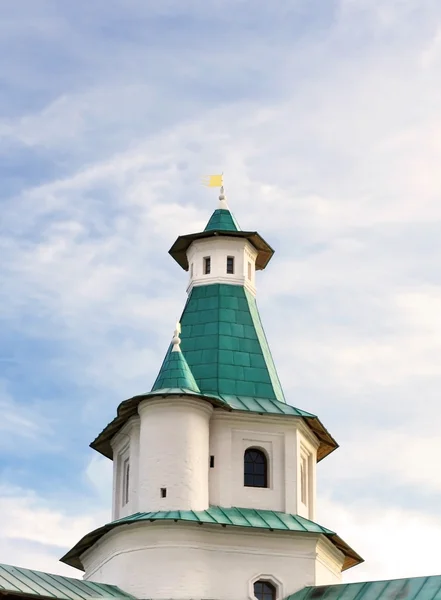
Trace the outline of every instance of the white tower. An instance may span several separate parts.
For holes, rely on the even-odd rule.
[[[169,254],[190,274],[189,297],[158,376],[150,392],[122,402],[114,419],[90,446],[114,462],[113,521],[86,536],[61,560],[85,571],[85,579],[114,584],[137,597],[154,599],[281,600],[305,586],[340,582],[341,572],[363,560],[333,532],[315,523],[316,464],[338,446],[317,417],[286,403],[263,329],[255,300],[255,271],[265,269],[274,251],[256,232],[241,230],[230,212],[222,189],[219,206],[203,232],[178,237]]]

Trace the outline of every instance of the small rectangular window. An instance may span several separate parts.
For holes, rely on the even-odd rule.
[[[194,271],[194,267],[193,263],[191,263],[190,270],[190,275],[192,279],[193,277]]]
[[[227,274],[234,274],[234,257],[230,256],[228,256],[227,259],[227,263],[226,268]]]
[[[210,468],[214,468],[214,458],[215,458],[212,454],[210,457]]]
[[[122,480],[122,506],[124,506],[128,503],[129,499],[129,495],[130,473],[130,463],[128,458],[123,461]]]
[[[307,506],[308,502],[308,459],[306,456],[302,456],[301,459],[300,470],[301,490],[301,502]]]
[[[167,494],[167,492],[166,488],[161,488],[161,498],[165,498]]]
[[[211,257],[204,257],[203,261],[204,265],[204,271],[203,269],[204,274],[210,274],[211,270]]]
[[[248,262],[248,279],[251,280],[252,276],[252,267],[251,262]]]

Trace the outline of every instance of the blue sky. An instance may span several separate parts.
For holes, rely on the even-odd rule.
[[[90,441],[112,419],[119,401],[151,388],[185,299],[186,275],[166,253],[177,235],[202,228],[216,204],[215,193],[198,185],[202,175],[224,170],[230,206],[243,228],[256,229],[276,248],[276,256],[258,281],[258,303],[288,402],[319,415],[342,447],[319,466],[319,523],[334,529],[367,559],[365,564],[346,575],[347,580],[441,573],[435,540],[441,532],[441,478],[440,473],[441,301],[441,168],[441,6],[438,0],[212,0],[155,0],[102,0],[74,2],[18,0],[0,5],[0,407],[0,561],[51,571],[81,575],[56,560],[86,532],[110,519],[110,464],[87,448]]]

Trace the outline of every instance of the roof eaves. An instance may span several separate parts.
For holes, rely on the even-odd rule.
[[[261,415],[266,414],[277,417],[290,417],[301,418],[319,440],[319,447],[317,453],[317,462],[319,462],[339,447],[337,442],[323,425],[317,416],[302,410],[276,400],[265,400],[266,405],[269,401],[274,408],[274,412],[267,409],[263,402],[256,398],[251,398],[234,396],[234,397],[224,395],[220,397],[229,405],[233,412],[237,412],[257,414]],[[257,407],[261,407],[260,411]],[[240,407],[237,406],[240,402]]]
[[[188,271],[189,267],[186,252],[193,241],[216,236],[221,236],[245,238],[253,245],[258,252],[256,263],[256,270],[263,270],[267,265],[274,253],[274,249],[262,238],[258,232],[246,231],[217,230],[211,231],[212,230],[179,236],[170,249],[169,253],[184,270]]]
[[[137,513],[110,523],[86,535],[68,552],[60,560],[66,564],[83,570],[80,558],[82,554],[104,535],[116,527],[131,524],[140,521],[172,520],[177,521],[194,522],[224,526],[245,527],[310,534],[323,535],[345,556],[343,571],[364,561],[363,559],[334,532],[304,518],[300,522],[298,516],[276,511],[270,511],[232,507],[227,509],[219,506],[213,506],[205,511],[162,511],[154,513]],[[271,523],[266,519],[267,513],[278,518],[283,527],[275,526],[276,519]]]
[[[117,409],[117,415],[98,435],[89,445],[93,449],[107,458],[113,460],[113,451],[110,442],[113,437],[124,425],[131,417],[138,414],[138,406],[141,401],[151,399],[155,397],[184,396],[194,397],[195,399],[204,400],[210,402],[213,406],[230,410],[230,408],[222,398],[212,394],[198,394],[191,390],[187,390],[184,388],[165,388],[167,389],[158,390],[135,396],[120,403]]]

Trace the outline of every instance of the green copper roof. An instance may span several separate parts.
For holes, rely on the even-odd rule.
[[[9,594],[24,597],[41,597],[59,600],[87,600],[92,598],[115,599],[133,599],[134,597],[122,591],[116,586],[91,582],[22,568],[10,565],[0,564],[0,594]]]
[[[226,209],[216,209],[212,215],[204,231],[240,231],[240,228],[236,220],[230,211]]]
[[[214,284],[210,285],[193,287],[181,318],[182,334],[182,351],[202,393],[206,394],[241,396],[267,399],[285,402],[283,393],[262,325],[254,296],[241,286],[225,284]]]
[[[185,358],[180,350],[172,351],[172,346],[170,346],[160,370],[160,371],[151,391],[163,390],[169,388],[180,388],[186,390],[186,393],[190,392],[199,394],[200,390],[189,367]]]
[[[315,415],[299,409],[284,402],[262,398],[241,396],[206,394],[194,394],[195,398],[211,402],[217,410],[229,410],[241,412],[248,412],[260,415],[268,415],[281,417],[302,418],[316,436],[319,442],[319,446],[317,450],[317,461],[321,460],[339,447],[337,443]],[[110,442],[112,438],[131,417],[138,414],[138,404],[144,400],[160,395],[165,397],[169,395],[174,396],[182,394],[193,394],[190,390],[179,388],[165,388],[155,392],[151,392],[135,396],[120,403],[117,411],[117,415],[103,430],[90,445],[95,450],[110,459],[113,459],[113,451]]]
[[[429,576],[427,577],[419,577],[390,580],[375,581],[321,586],[307,587],[289,596],[284,600],[393,600],[441,600],[441,576]]]
[[[119,526],[139,522],[151,522],[159,520],[182,521],[204,524],[238,527],[242,527],[309,534],[324,534],[345,556],[344,569],[350,568],[364,560],[332,531],[309,520],[299,516],[276,511],[234,507],[224,508],[217,506],[212,506],[204,511],[162,511],[137,513],[110,523],[88,534],[77,543],[60,561],[80,569],[83,568],[80,559],[81,554],[96,543],[99,539],[109,531]]]

